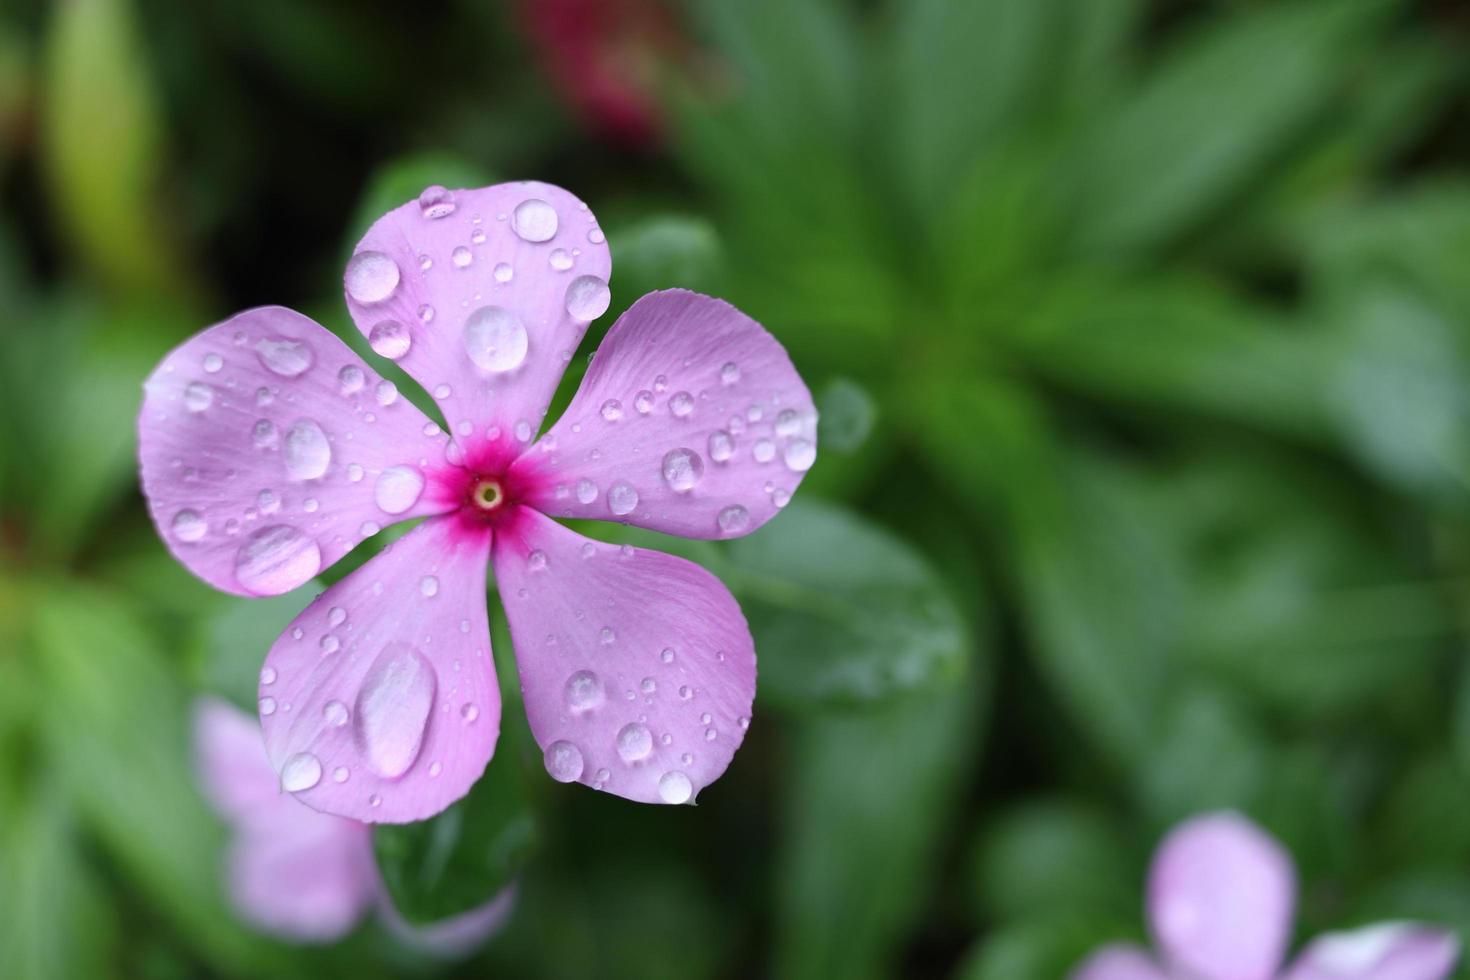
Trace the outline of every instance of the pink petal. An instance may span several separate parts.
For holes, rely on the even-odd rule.
[[[517,888],[512,884],[501,891],[487,903],[450,918],[423,925],[415,925],[405,921],[385,892],[380,905],[380,915],[387,931],[402,942],[424,953],[441,958],[457,958],[468,955],[501,930],[509,919],[515,904]]]
[[[1218,813],[1193,818],[1176,827],[1160,846],[1153,859],[1148,890],[1149,919],[1160,950],[1173,970],[1206,980],[1269,980],[1280,966],[1289,935],[1295,900],[1295,875],[1289,858],[1276,841],[1247,819],[1235,813]]]
[[[607,309],[611,259],[602,234],[586,205],[561,188],[538,182],[516,182],[473,190],[428,189],[420,200],[409,202],[379,218],[357,246],[345,272],[345,290],[350,314],[377,351],[394,358],[436,398],[454,432],[476,463],[475,444],[502,439],[523,447],[536,435],[555,388],[588,326]]]
[[[195,736],[200,776],[207,795],[234,828],[227,869],[229,895],[241,917],[262,930],[289,939],[312,942],[330,942],[349,932],[378,894],[377,875],[368,828],[359,823],[316,812],[279,791],[255,719],[219,699],[203,699],[195,707]]]
[[[738,606],[722,583],[699,566],[659,552],[595,543],[524,506],[509,529],[496,535],[495,572],[513,639],[529,722],[552,776],[562,782],[578,781],[639,802],[688,803],[726,769],[747,728],[756,684],[753,642]]]
[[[1093,954],[1071,973],[1070,980],[1169,980],[1146,952],[1132,945],[1120,944],[1102,948]]]
[[[199,333],[169,354],[148,380],[138,424],[142,481],[152,517],[171,552],[192,572],[222,591],[248,595],[280,594],[303,584],[384,525],[453,508],[424,484],[428,464],[442,465],[446,436],[425,434],[426,417],[394,392],[343,343],[309,318],[279,306],[249,310]]]
[[[536,448],[516,462],[514,470],[536,475],[531,505],[555,516],[612,519],[686,537],[707,538],[740,536],[764,524],[785,504],[816,457],[816,413],[809,393],[780,344],[760,325],[725,302],[685,290],[668,290],[643,296],[611,327],[570,407]]]
[[[485,599],[489,532],[467,530],[455,516],[430,519],[313,601],[273,645],[262,671],[259,693],[266,748],[283,788],[316,809],[368,822],[406,822],[434,815],[462,796],[484,771],[499,734],[500,703],[490,651]]]
[[[1460,948],[1457,938],[1447,931],[1409,923],[1381,923],[1352,931],[1325,934],[1309,944],[1286,975],[1284,980],[1442,980],[1450,975],[1459,958]]]

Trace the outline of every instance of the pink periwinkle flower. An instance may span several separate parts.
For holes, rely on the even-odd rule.
[[[348,309],[374,351],[395,361],[431,393],[451,431],[430,420],[332,334],[306,317],[278,306],[247,310],[198,334],[168,355],[147,382],[139,424],[142,482],[152,516],[170,550],[190,571],[220,590],[253,597],[283,593],[304,584],[390,522],[427,520],[316,598],[271,647],[260,675],[259,710],[267,751],[284,789],[318,810],[373,823],[428,818],[465,794],[493,755],[501,714],[484,601],[491,562],[510,628],[527,715],[550,775],[643,802],[688,803],[727,768],[749,724],[757,674],[753,642],[739,607],[719,580],[695,564],[658,552],[594,542],[550,517],[611,520],[692,538],[731,538],[756,529],[782,509],[816,456],[816,415],[810,395],[780,344],[760,325],[722,301],[678,289],[643,296],[612,326],[563,417],[536,439],[555,388],[590,322],[608,309],[610,260],[604,236],[586,205],[554,185],[526,182],[452,192],[436,186],[377,220],[354,251],[344,274]]]
[[[1296,901],[1296,879],[1291,859],[1276,841],[1248,819],[1231,812],[1196,816],[1173,829],[1154,854],[1147,890],[1147,913],[1158,956],[1128,944],[1109,945],[1096,952],[1072,973],[1072,980],[1443,980],[1454,969],[1459,956],[1459,941],[1449,931],[1411,923],[1389,922],[1324,935],[1309,943],[1290,966],[1284,966]]]
[[[232,836],[227,858],[226,877],[231,901],[241,918],[259,930],[296,942],[321,943],[336,941],[351,931],[368,911],[376,908],[387,930],[403,942],[435,956],[460,956],[471,951],[504,926],[514,902],[515,887],[508,887],[482,905],[446,920],[423,926],[406,924],[382,885],[373,856],[370,827],[363,823],[314,811],[281,791],[264,751],[258,726],[251,717],[224,701],[205,697],[194,708],[195,751],[201,787],[212,806],[230,825]]]

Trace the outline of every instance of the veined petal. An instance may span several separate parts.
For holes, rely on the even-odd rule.
[[[784,505],[816,458],[816,413],[809,393],[780,344],[759,324],[725,302],[683,289],[647,294],[630,307],[608,333],[572,403],[540,444],[514,463],[513,470],[535,476],[527,482],[539,488],[530,504],[554,516],[611,519],[691,538],[736,537],[760,527]]]
[[[1147,952],[1133,945],[1118,944],[1105,947],[1097,951],[1072,972],[1069,980],[1169,980],[1157,966]]]
[[[1460,943],[1453,934],[1445,930],[1407,922],[1389,922],[1348,931],[1325,934],[1307,945],[1283,980],[1442,980],[1450,975],[1459,959]]]
[[[1176,972],[1206,980],[1268,980],[1277,974],[1288,941],[1295,901],[1295,876],[1289,857],[1275,840],[1246,818],[1234,813],[1215,813],[1190,819],[1175,828],[1161,844],[1153,860],[1148,889],[1148,918],[1164,961]]]
[[[344,283],[349,311],[376,351],[395,359],[436,398],[469,459],[476,460],[482,443],[527,445],[537,432],[557,384],[587,328],[607,308],[611,260],[605,240],[587,206],[563,189],[539,182],[515,182],[467,191],[437,188],[381,217],[361,240],[347,266]]]
[[[199,333],[169,354],[148,380],[138,424],[142,482],[151,515],[169,549],[190,571],[222,591],[245,595],[276,595],[302,585],[381,527],[404,519],[446,511],[456,504],[441,498],[429,482],[429,466],[442,466],[447,437],[336,337],[307,317],[279,306],[248,310]]]
[[[754,645],[739,606],[720,581],[696,564],[658,552],[596,543],[523,506],[511,528],[497,534],[494,555],[495,572],[511,630],[529,723],[552,776],[562,782],[578,781],[638,802],[688,803],[725,770],[745,735],[755,691]]]
[[[201,780],[210,800],[233,827],[227,862],[228,893],[241,918],[263,931],[300,942],[331,942],[350,932],[377,897],[377,876],[368,828],[356,822],[316,812],[280,792],[262,744],[257,720],[223,701],[205,698],[195,708],[195,739]]]
[[[430,519],[313,601],[273,645],[262,671],[259,695],[266,747],[283,789],[316,809],[367,822],[405,822],[430,817],[464,795],[483,772],[494,751],[500,720],[500,700],[491,655],[485,603],[486,569],[490,540],[488,529],[467,530],[454,516]]]

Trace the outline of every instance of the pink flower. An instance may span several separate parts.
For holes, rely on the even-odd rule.
[[[377,353],[395,360],[433,395],[453,436],[428,419],[334,336],[303,315],[275,306],[246,311],[195,336],[167,356],[148,381],[139,426],[142,480],[152,516],[173,555],[215,588],[242,595],[272,595],[295,589],[395,520],[428,519],[312,602],[272,646],[260,675],[259,706],[267,750],[282,787],[316,809],[368,822],[422,820],[465,794],[493,755],[501,713],[485,609],[486,563],[492,563],[512,635],[527,714],[551,775],[643,802],[688,803],[727,768],[749,722],[755,687],[755,651],[745,620],[725,586],[697,565],[662,553],[593,542],[549,517],[609,519],[691,538],[728,538],[751,532],[779,512],[815,458],[815,408],[785,351],[760,325],[720,300],[676,289],[643,296],[613,325],[564,416],[535,442],[555,388],[589,324],[609,306],[607,245],[587,206],[557,187],[531,182],[451,192],[435,187],[374,223],[346,266],[348,310]]]
[[[1157,959],[1138,947],[1122,944],[1101,948],[1072,973],[1072,980],[1402,980],[1441,980],[1452,972],[1459,955],[1459,940],[1444,930],[1408,923],[1381,923],[1352,931],[1325,934],[1308,945],[1292,965],[1282,972],[1295,904],[1296,888],[1292,861],[1275,840],[1246,818],[1231,812],[1194,817],[1174,829],[1155,852],[1148,887],[1148,917],[1159,955]]]
[[[425,928],[406,924],[381,886],[372,851],[370,828],[366,824],[314,811],[280,792],[254,720],[222,700],[204,698],[195,705],[194,730],[200,782],[207,799],[234,830],[226,866],[231,900],[242,918],[260,930],[298,942],[319,943],[335,941],[351,931],[367,911],[376,906],[386,927],[403,941],[436,955],[463,955],[503,926],[514,900],[514,888],[507,888],[482,906]]]

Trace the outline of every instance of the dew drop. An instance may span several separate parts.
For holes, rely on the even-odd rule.
[[[315,576],[321,567],[321,554],[316,541],[291,525],[279,524],[259,529],[248,537],[236,554],[234,573],[238,582],[249,592],[259,595],[277,595],[293,589]]]
[[[493,274],[497,282],[504,284],[511,282],[514,276],[514,271],[511,265],[507,263],[501,262],[494,267]]]
[[[294,480],[307,480],[319,478],[326,473],[331,460],[331,448],[327,437],[315,420],[303,419],[296,422],[286,433],[283,450],[283,458],[288,475]]]
[[[645,389],[640,391],[635,395],[634,402],[635,410],[641,415],[647,415],[652,411],[654,403],[654,397],[652,392]]]
[[[583,670],[574,673],[569,677],[564,689],[564,696],[567,707],[574,712],[586,712],[600,707],[605,701],[605,690],[599,677],[591,671]]]
[[[579,502],[585,505],[590,504],[595,500],[598,494],[598,489],[591,479],[583,478],[577,482],[575,489],[576,496]]]
[[[543,200],[531,198],[519,204],[514,210],[512,217],[512,226],[516,234],[525,241],[536,243],[548,241],[556,234],[558,227],[558,215],[554,208]]]
[[[341,394],[346,395],[356,394],[364,387],[366,379],[363,370],[353,365],[346,365],[338,372],[338,378]]]
[[[210,385],[196,381],[188,384],[185,389],[184,396],[184,403],[188,411],[198,413],[207,410],[214,402],[214,390]]]
[[[409,331],[401,324],[394,320],[384,320],[372,327],[369,333],[369,344],[376,354],[394,360],[402,359],[410,350],[412,341]]]
[[[171,522],[171,529],[175,538],[184,542],[196,542],[203,538],[207,531],[207,524],[198,512],[190,509],[182,509],[175,514]]]
[[[273,697],[267,696],[259,699],[258,706],[260,715],[267,717],[273,715],[277,707],[276,701]]]
[[[496,373],[514,370],[524,362],[528,348],[528,335],[526,329],[514,314],[501,307],[487,306],[477,310],[469,316],[464,327],[463,342],[469,357],[481,369]]]
[[[373,769],[385,778],[396,778],[406,773],[416,760],[420,751],[437,684],[433,668],[422,654],[408,644],[396,642],[386,646],[369,670],[357,697],[355,712],[355,733]]]
[[[532,572],[536,572],[545,570],[548,563],[546,554],[542,551],[538,550],[533,550],[528,557],[528,566]]]
[[[346,267],[345,286],[349,297],[360,304],[371,304],[381,302],[392,295],[400,282],[400,270],[395,261],[385,253],[374,251],[362,251],[353,256]]]
[[[214,353],[210,353],[203,358],[202,365],[205,372],[211,374],[218,373],[223,367],[223,358],[219,355]]]
[[[686,803],[692,796],[693,788],[689,777],[681,771],[672,770],[663,774],[659,781],[658,787],[660,799],[665,803],[675,805]]]
[[[478,718],[480,713],[478,707],[472,703],[466,703],[461,709],[460,713],[463,720],[467,724],[474,723]]]
[[[809,469],[814,463],[816,456],[815,446],[809,441],[805,439],[792,439],[786,445],[784,451],[784,460],[788,468],[797,472],[803,472]]]
[[[615,632],[610,627],[601,627],[599,634],[599,638],[602,645],[610,645],[615,642],[616,638]]]
[[[600,410],[601,415],[607,422],[614,422],[620,420],[623,414],[621,402],[616,399],[610,399],[604,402]]]
[[[576,745],[564,740],[559,740],[550,744],[545,750],[544,759],[545,766],[550,776],[558,782],[569,783],[581,778],[585,763],[581,752]]]
[[[328,619],[328,623],[330,627],[336,627],[341,625],[346,620],[347,616],[346,610],[342,607],[338,606],[334,606],[329,610]]]
[[[660,659],[663,663],[668,664],[672,663],[675,658],[675,652],[669,648],[664,648],[660,654]]]
[[[375,390],[376,399],[380,405],[386,407],[396,402],[398,396],[398,392],[395,384],[391,381],[386,379],[379,382]]]
[[[635,488],[625,482],[620,482],[615,484],[608,490],[607,497],[608,506],[611,513],[616,516],[624,516],[631,513],[637,506],[639,501],[639,495]]]
[[[453,263],[457,268],[464,269],[471,265],[473,261],[473,254],[466,246],[456,246],[451,253],[451,258]]]
[[[256,345],[255,349],[261,364],[273,373],[282,377],[293,378],[300,376],[312,366],[315,358],[311,349],[305,342],[283,337],[273,337],[260,340]]]
[[[741,377],[741,373],[737,364],[733,362],[727,362],[722,367],[720,371],[720,379],[723,385],[730,386],[738,383]]]
[[[274,423],[266,419],[261,419],[256,422],[252,428],[252,439],[256,449],[273,449],[277,447],[279,442],[279,433]]]
[[[431,185],[420,194],[418,200],[422,216],[426,219],[440,219],[453,213],[456,207],[455,201],[447,189],[439,185]]]
[[[724,463],[732,457],[734,449],[734,441],[731,435],[724,430],[717,430],[710,435],[708,442],[708,450],[710,458],[717,463]]]
[[[277,678],[277,672],[274,668],[267,666],[262,669],[259,676],[261,685],[268,686],[275,682]]]
[[[345,767],[340,766],[335,768],[332,775],[335,782],[340,783],[344,783],[349,777],[349,770]]]
[[[704,463],[698,453],[693,450],[685,448],[670,450],[664,457],[662,463],[662,473],[665,483],[676,493],[688,493],[699,483],[704,471]]]
[[[737,533],[746,529],[749,524],[749,513],[745,507],[737,504],[725,507],[717,514],[717,526],[722,533],[729,534]]]
[[[800,418],[797,412],[791,409],[785,409],[778,414],[774,426],[775,432],[778,436],[787,437],[793,436],[799,433],[801,427]]]
[[[287,759],[280,773],[280,784],[284,791],[294,793],[310,789],[318,784],[322,776],[322,767],[320,761],[312,754],[307,751],[293,755]]]
[[[687,418],[692,412],[694,407],[694,399],[688,391],[680,391],[669,398],[669,410],[676,418]]]
[[[328,724],[334,727],[341,727],[347,724],[350,714],[346,705],[339,700],[330,700],[325,705],[323,711],[324,718]]]
[[[552,269],[558,271],[565,271],[570,269],[573,264],[573,260],[569,253],[563,249],[557,248],[552,251],[549,257],[549,263]]]
[[[756,462],[761,463],[768,463],[775,457],[775,446],[771,439],[761,438],[753,445],[752,455]]]
[[[423,596],[427,598],[431,598],[437,595],[439,590],[439,580],[433,575],[422,577],[420,584],[420,591]]]
[[[621,728],[616,737],[616,747],[619,757],[626,763],[634,763],[647,757],[653,749],[653,741],[651,733],[645,725],[638,723],[631,723]]]

